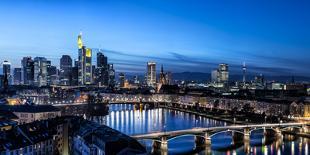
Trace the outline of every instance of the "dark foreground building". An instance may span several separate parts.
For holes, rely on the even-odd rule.
[[[130,154],[146,154],[146,149],[142,146],[134,139],[128,136],[106,126],[101,125],[82,119],[84,118],[69,116],[67,117],[59,117],[47,120],[37,121],[19,125],[13,125],[9,128],[7,127],[0,129],[0,154],[49,154],[58,155],[62,154],[66,155],[71,154],[83,155],[85,154],[89,155]]]

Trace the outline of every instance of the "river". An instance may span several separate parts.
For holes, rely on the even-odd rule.
[[[105,116],[98,116],[90,118],[93,121],[103,124],[120,131],[128,135],[133,135],[157,132],[178,130],[194,128],[195,127],[210,127],[231,125],[228,123],[187,113],[178,111],[160,108],[148,109],[144,110],[140,109],[136,109],[132,104],[112,104],[110,106],[109,115]],[[250,145],[246,147],[242,144],[231,145],[232,141],[231,134],[229,133],[218,134],[212,138],[212,143],[211,148],[207,149],[195,148],[194,136],[187,136],[176,138],[168,142],[168,154],[213,154],[226,155],[233,154],[231,155],[244,154],[271,154],[284,155],[288,154],[307,155],[309,154],[310,139],[285,135],[281,140],[271,138],[267,140],[264,137],[262,132],[258,130],[251,135]],[[146,146],[146,147],[150,154],[152,151],[152,140],[140,140],[140,143]]]

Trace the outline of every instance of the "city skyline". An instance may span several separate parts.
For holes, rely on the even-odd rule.
[[[22,57],[29,56],[43,56],[52,61],[53,65],[59,66],[59,60],[62,55],[70,55],[73,59],[77,59],[76,37],[81,30],[83,34],[83,40],[88,47],[103,49],[103,53],[109,57],[117,72],[126,72],[145,73],[145,62],[154,61],[158,64],[163,64],[167,70],[174,72],[194,71],[207,73],[216,68],[219,63],[229,63],[231,74],[242,74],[242,63],[246,61],[248,74],[282,75],[308,76],[310,72],[307,67],[310,65],[308,61],[310,45],[309,30],[310,24],[307,20],[310,14],[307,8],[309,2],[303,1],[299,3],[274,1],[268,2],[269,6],[264,6],[267,1],[257,2],[259,1],[245,2],[237,1],[224,4],[217,2],[212,3],[199,1],[187,7],[187,1],[182,1],[176,4],[172,1],[153,1],[149,3],[141,1],[122,2],[106,1],[97,3],[82,1],[53,1],[43,2],[35,1],[21,2],[13,5],[13,2],[3,1],[1,6],[0,17],[6,21],[2,25],[0,40],[1,62],[8,59],[12,64],[12,68],[19,67]],[[46,16],[50,20],[45,20]]]

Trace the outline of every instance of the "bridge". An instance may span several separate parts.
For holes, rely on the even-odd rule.
[[[173,131],[152,133],[139,135],[133,135],[132,137],[138,140],[145,139],[153,140],[153,149],[157,149],[167,153],[168,148],[168,142],[176,138],[184,136],[195,136],[195,143],[197,147],[211,147],[211,142],[212,137],[221,133],[232,133],[232,142],[234,145],[235,141],[244,141],[245,145],[249,146],[250,136],[253,131],[262,130],[265,136],[269,136],[282,137],[282,132],[287,131],[297,132],[303,134],[309,134],[310,123],[278,123],[276,124],[264,124],[244,125],[222,126],[218,127],[198,128],[194,128],[190,129]]]

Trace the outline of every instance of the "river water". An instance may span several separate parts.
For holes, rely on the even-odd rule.
[[[103,124],[120,131],[128,135],[133,135],[176,130],[188,129],[198,127],[210,127],[231,125],[228,123],[187,113],[178,111],[160,108],[148,109],[144,110],[140,109],[135,109],[134,105],[126,104],[112,104],[110,106],[109,115],[105,116],[100,116],[89,118],[92,120],[101,124]],[[195,148],[194,136],[184,136],[168,141],[168,154],[213,154],[226,155],[233,154],[231,155],[244,154],[262,154],[267,155],[271,154],[284,155],[288,154],[305,155],[309,155],[309,150],[310,140],[306,138],[302,138],[285,135],[282,139],[264,138],[262,131],[259,130],[252,133],[250,139],[251,139],[249,145],[244,145],[243,143],[232,145],[232,138],[231,133],[224,133],[216,135],[212,138],[212,143],[211,148]],[[152,140],[141,140],[140,143],[146,146],[146,147],[150,154],[152,151]]]

